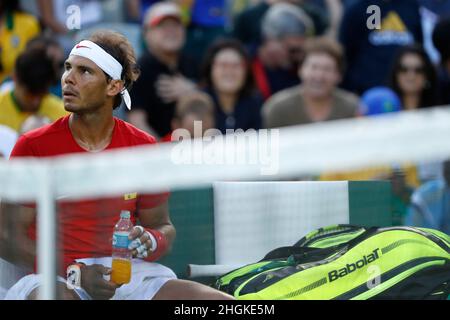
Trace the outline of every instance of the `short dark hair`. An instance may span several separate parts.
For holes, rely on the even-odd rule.
[[[100,30],[95,32],[90,36],[89,40],[95,43],[112,56],[121,64],[123,68],[121,78],[124,82],[125,89],[131,90],[133,83],[136,81],[140,74],[140,70],[136,61],[136,56],[133,47],[125,36],[117,32],[106,30]],[[120,107],[121,97],[119,93],[116,97],[114,108]],[[107,75],[106,75],[107,79],[111,78]]]
[[[211,73],[214,60],[217,54],[221,51],[225,49],[232,49],[236,51],[243,59],[245,64],[246,72],[246,76],[244,84],[239,93],[239,96],[247,96],[252,94],[254,90],[254,81],[251,68],[250,56],[244,46],[239,40],[231,38],[219,38],[209,47],[206,53],[202,67],[202,85],[211,88],[213,88]]]
[[[25,51],[26,50],[41,49],[46,51],[48,56],[52,59],[55,70],[55,75],[54,84],[60,83],[61,78],[61,74],[60,72],[64,65],[64,60],[58,61],[53,57],[49,54],[49,49],[54,47],[59,48],[63,53],[63,49],[57,40],[53,38],[48,35],[38,35],[27,42]]]
[[[33,49],[26,50],[17,57],[15,64],[15,74],[17,81],[33,94],[39,94],[46,93],[54,82],[56,76],[53,62],[47,54],[45,48],[31,48]]]
[[[60,47],[60,45],[58,41],[54,38],[53,38],[48,35],[38,35],[27,42],[26,47],[26,49],[41,48],[45,48],[51,46],[56,46]]]

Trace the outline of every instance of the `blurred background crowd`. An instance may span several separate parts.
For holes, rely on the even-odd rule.
[[[227,130],[273,128],[431,107],[450,104],[450,1],[444,0],[177,0],[171,1],[139,0],[1,0],[0,5],[0,153],[7,159],[18,135],[51,122],[65,114],[62,103],[60,78],[64,70],[64,62],[73,45],[98,29],[114,30],[125,34],[134,47],[142,74],[131,90],[132,110],[121,107],[114,111],[117,116],[150,133],[162,141],[170,141],[172,132],[179,128],[187,129],[195,137],[214,127],[226,135]],[[416,219],[420,210],[431,210],[433,215],[441,215],[450,208],[431,204],[439,194],[442,199],[449,184],[448,163],[406,164],[396,166],[346,172],[328,172],[307,179],[343,180],[391,179],[393,188],[393,208],[398,224]],[[201,121],[201,131],[194,129],[194,121]],[[380,15],[367,9],[376,4]]]

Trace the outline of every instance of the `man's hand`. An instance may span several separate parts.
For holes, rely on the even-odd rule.
[[[89,293],[93,299],[107,300],[113,297],[117,288],[121,286],[109,281],[105,280],[102,275],[107,275],[111,274],[111,269],[99,264],[95,264],[88,266],[81,266],[81,287]]]
[[[128,249],[132,250],[132,254],[133,258],[146,258],[152,253],[151,249],[153,246],[152,239],[149,232],[145,231],[142,226],[135,226],[128,236],[131,242]]]
[[[180,75],[173,76],[165,75],[160,75],[156,83],[156,89],[158,95],[164,103],[169,103],[177,101],[181,97],[191,91],[195,89],[195,84],[186,78]]]

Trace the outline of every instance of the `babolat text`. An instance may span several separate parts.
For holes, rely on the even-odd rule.
[[[346,267],[336,270],[334,270],[328,273],[328,278],[330,283],[349,274],[365,266],[378,259],[379,257],[379,248],[377,248],[371,253],[367,255],[363,256],[363,258],[353,263],[347,264]]]

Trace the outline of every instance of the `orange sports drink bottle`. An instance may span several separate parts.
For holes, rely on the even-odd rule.
[[[117,284],[125,284],[130,282],[131,276],[131,268],[132,252],[128,248],[130,241],[128,237],[133,227],[132,223],[130,219],[130,211],[121,211],[120,215],[120,219],[117,223],[114,228],[113,234],[112,253],[112,266],[111,281]]]

